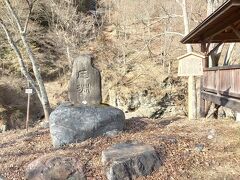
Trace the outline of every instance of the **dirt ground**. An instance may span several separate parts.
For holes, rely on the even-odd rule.
[[[50,153],[67,155],[76,157],[86,166],[84,170],[89,180],[97,180],[106,179],[104,172],[104,168],[101,163],[101,151],[113,144],[128,141],[136,141],[153,145],[160,155],[162,156],[163,164],[159,170],[154,172],[151,176],[137,178],[140,180],[148,179],[146,180],[185,179],[240,179],[240,123],[237,123],[232,120],[205,120],[189,121],[184,118],[170,118],[155,120],[140,118],[134,118],[127,120],[127,127],[124,133],[113,137],[101,137],[94,139],[90,139],[82,143],[69,145],[61,149],[54,149],[51,144],[50,134],[48,129],[42,129],[39,127],[32,128],[28,133],[24,130],[9,131],[5,133],[0,134],[0,174],[10,179],[24,179],[24,170],[29,163],[42,155]]]

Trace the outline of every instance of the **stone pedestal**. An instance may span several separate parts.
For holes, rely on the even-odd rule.
[[[120,110],[116,108],[109,106],[102,105],[94,106],[87,106],[77,107],[70,104],[72,103],[65,103],[56,108],[51,114],[49,120],[50,130],[52,141],[54,147],[59,147],[68,144],[72,143],[81,142],[89,138],[100,136],[106,134],[111,134],[111,131],[115,133],[123,130],[124,126],[125,117],[124,113]]]

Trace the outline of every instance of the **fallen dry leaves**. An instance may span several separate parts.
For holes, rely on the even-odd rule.
[[[125,132],[114,137],[102,137],[91,139],[81,143],[73,144],[66,146],[61,149],[54,149],[51,144],[50,134],[48,129],[42,129],[39,127],[31,128],[27,134],[25,130],[16,130],[0,134],[0,174],[10,179],[24,179],[25,168],[33,160],[45,154],[53,153],[77,157],[85,166],[85,172],[89,180],[95,179],[97,180],[106,179],[104,168],[101,163],[101,152],[112,144],[129,141],[136,141],[153,145],[162,158],[163,165],[159,170],[154,172],[151,176],[138,178],[139,180],[148,179],[148,180],[167,179],[240,179],[240,124],[230,120],[207,120],[189,121],[183,118],[177,118],[175,117],[156,120],[141,118],[134,118],[127,120],[127,127]],[[214,131],[213,139],[207,139],[209,132]],[[199,149],[196,147],[203,147],[203,149]]]

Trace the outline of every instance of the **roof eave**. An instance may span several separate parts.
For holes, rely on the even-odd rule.
[[[184,44],[199,43],[201,43],[199,38],[198,42],[194,41],[196,42],[190,41],[198,32],[199,32],[208,25],[208,23],[214,20],[218,16],[222,14],[232,6],[236,4],[240,4],[239,0],[229,0],[227,1],[220,6],[217,10],[210,15],[201,23],[195,28],[187,35],[183,38],[180,42]]]

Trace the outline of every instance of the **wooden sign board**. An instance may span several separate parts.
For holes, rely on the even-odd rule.
[[[202,76],[203,74],[203,60],[205,57],[199,54],[193,53],[189,53],[177,58],[179,61],[178,72],[178,76]]]

